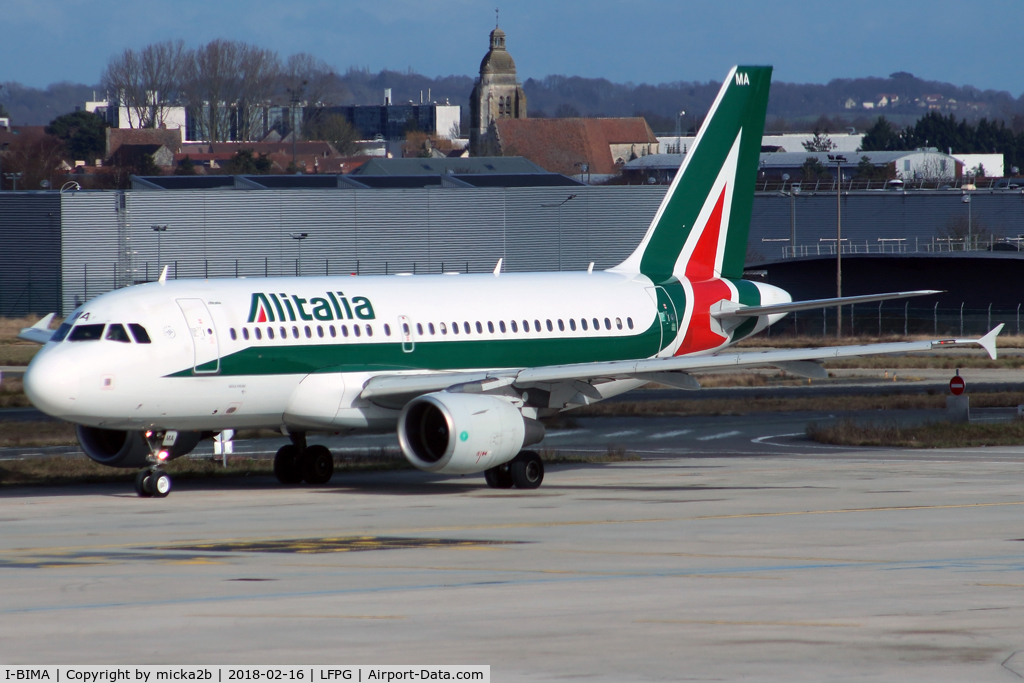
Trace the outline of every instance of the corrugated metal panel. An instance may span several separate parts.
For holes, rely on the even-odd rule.
[[[115,287],[118,264],[118,204],[124,194],[119,192],[67,192],[60,195],[61,226],[60,233],[61,270],[63,277],[63,313],[67,314],[83,302]]]
[[[23,316],[32,313],[44,313],[58,310],[61,290],[60,203],[57,192],[27,193],[4,191],[0,195],[0,316]]]

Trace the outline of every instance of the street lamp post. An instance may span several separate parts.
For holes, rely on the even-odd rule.
[[[307,233],[289,233],[290,236],[297,241],[298,249],[298,258],[296,264],[296,276],[300,276],[301,272],[301,248],[302,240],[308,238],[309,234]]]
[[[686,113],[685,110],[680,110],[680,111],[677,117],[677,153],[682,154],[681,142],[681,138],[683,119]]]
[[[299,86],[295,88],[286,88],[291,96],[291,104],[290,113],[292,128],[291,132],[292,138],[292,165],[293,173],[297,173],[297,152],[296,154],[298,130],[297,132],[296,113],[304,89],[307,84],[307,80],[303,80]]]
[[[157,269],[158,275],[161,271],[161,261],[162,257],[161,246],[161,241],[162,233],[167,231],[168,225],[152,225],[151,228],[157,234],[158,246],[158,264]]]
[[[790,241],[791,255],[795,258],[796,236],[795,209],[795,196],[793,187],[791,184],[788,193],[785,189],[785,185],[790,179],[789,174],[783,174],[782,178],[784,182],[783,191],[782,195],[787,195],[790,199]]]
[[[14,172],[12,173],[4,173],[3,176],[12,182],[12,191],[17,191],[17,181],[22,178],[23,173],[19,172]]]
[[[566,199],[559,203],[551,204],[542,204],[541,208],[558,208],[558,270],[562,271],[561,242],[561,222],[560,224],[561,208],[563,205],[577,197],[577,194],[571,194]]]
[[[965,250],[970,250],[972,247],[972,206],[971,195],[965,194],[962,199],[963,203],[967,204],[968,208],[968,235],[967,244]]]
[[[841,203],[842,165],[848,161],[843,155],[835,155],[829,154],[828,157],[830,163],[836,164],[837,172],[837,236],[836,241],[837,263],[836,279],[837,289],[837,298],[842,298],[841,253]],[[837,337],[842,336],[842,305],[837,305]]]

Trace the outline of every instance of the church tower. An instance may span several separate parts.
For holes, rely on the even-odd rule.
[[[506,49],[504,32],[497,26],[490,34],[490,48],[480,64],[480,73],[470,97],[470,115],[471,125],[469,136],[471,156],[485,156],[496,153],[493,122],[502,118],[527,119],[527,107],[525,93],[517,80],[515,63]]]

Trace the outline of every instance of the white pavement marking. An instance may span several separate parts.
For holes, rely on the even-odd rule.
[[[641,430],[626,430],[622,431],[614,432],[602,435],[603,437],[608,438],[615,437],[628,436],[632,435],[639,434]]]
[[[653,434],[648,437],[651,439],[660,439],[676,437],[690,433],[694,430],[691,429],[682,429],[684,430],[679,430]]]
[[[733,431],[725,432],[717,434],[710,435],[702,437],[697,437],[697,441],[706,441],[729,437],[737,435],[742,432],[735,430]]]
[[[751,442],[761,444],[766,442],[766,440],[787,437],[800,436],[804,434],[803,432],[794,433],[762,436],[752,439],[751,438]],[[780,444],[767,444],[770,445],[774,445],[778,446]]]
[[[591,430],[581,428],[579,429],[553,430],[546,433],[544,438],[553,438],[588,432]]]

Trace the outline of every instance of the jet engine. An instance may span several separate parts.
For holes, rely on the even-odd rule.
[[[148,465],[147,457],[150,450],[143,432],[104,429],[79,425],[76,429],[77,438],[83,450],[90,459],[105,466],[125,468],[142,468]],[[167,449],[169,453],[168,460],[185,455],[193,450],[202,438],[202,432],[179,432],[175,445]]]
[[[464,474],[480,472],[512,460],[524,446],[542,441],[545,429],[540,422],[524,417],[510,401],[498,397],[475,394],[437,392],[415,398],[406,405],[399,418],[398,435],[403,454],[417,468],[425,471],[448,474]]]

